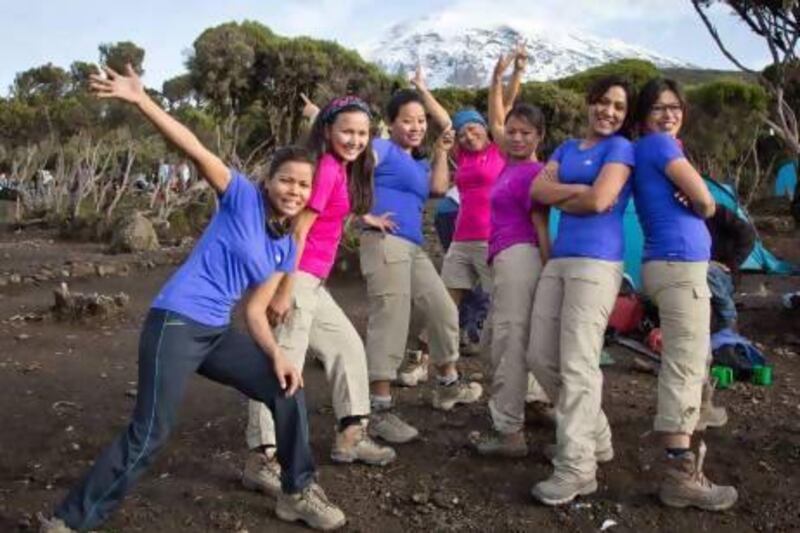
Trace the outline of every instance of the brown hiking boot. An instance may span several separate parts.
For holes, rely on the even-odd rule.
[[[331,453],[331,459],[337,463],[349,463],[360,462],[366,464],[378,466],[384,466],[394,461],[396,457],[396,453],[393,448],[380,445],[368,436],[365,422],[354,426],[350,426],[345,430],[336,432],[334,444]]]
[[[529,449],[524,435],[521,431],[507,434],[501,433],[495,430],[491,430],[487,435],[482,436],[473,444],[476,450],[480,455],[487,456],[497,456],[513,458],[520,458],[528,455]]]
[[[736,503],[738,496],[737,490],[732,486],[722,486],[716,485],[706,478],[703,472],[703,464],[706,452],[706,444],[701,441],[697,457],[693,452],[689,451],[678,457],[666,457],[663,477],[659,491],[659,499],[667,506],[681,508],[691,506],[710,511],[720,511],[728,509]]]
[[[715,388],[713,383],[707,380],[703,385],[702,396],[702,400],[699,418],[696,428],[697,431],[703,431],[710,427],[715,428],[722,427],[727,423],[728,419],[727,410],[723,407],[714,405],[713,398]]]

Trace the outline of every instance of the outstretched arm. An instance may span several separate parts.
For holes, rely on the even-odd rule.
[[[451,127],[440,135],[434,146],[434,152],[431,171],[431,181],[430,190],[432,195],[439,196],[444,195],[448,189],[450,185],[449,154],[455,143],[455,134]]]
[[[98,97],[118,99],[135,105],[165,138],[184,152],[195,165],[199,172],[220,195],[225,191],[230,181],[230,171],[220,158],[208,150],[190,130],[171,116],[154,102],[145,91],[142,82],[131,66],[127,64],[125,75],[121,74],[108,67],[104,67],[107,77],[96,74],[91,76],[90,88]]]
[[[492,135],[493,139],[500,147],[505,148],[505,129],[504,125],[506,113],[507,113],[503,94],[504,93],[502,81],[503,74],[514,59],[514,54],[507,54],[499,57],[494,69],[491,82],[489,89],[488,114],[489,129]]]
[[[519,93],[524,73],[528,60],[527,50],[524,41],[518,43],[514,53],[514,68],[511,79],[504,92],[504,116],[511,110]]]
[[[446,131],[447,129],[451,128],[452,124],[450,117],[448,113],[435,98],[428,88],[426,83],[421,65],[416,68],[414,76],[410,80],[410,82],[420,94],[423,100],[426,111],[430,114],[433,121],[442,131]]]

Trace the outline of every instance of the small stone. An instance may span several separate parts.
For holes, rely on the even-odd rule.
[[[413,494],[411,498],[414,503],[418,505],[423,505],[428,503],[429,497],[427,493],[422,492],[418,492]]]
[[[125,394],[126,396],[132,398],[136,398],[138,394],[138,393],[137,389],[130,389],[125,392]]]
[[[12,284],[19,284],[23,281],[20,275],[16,273],[14,273],[9,276],[8,281]]]
[[[30,339],[30,335],[23,333],[16,336],[15,339],[19,341],[24,341]]]

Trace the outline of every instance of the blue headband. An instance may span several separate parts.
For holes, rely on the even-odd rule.
[[[470,108],[459,110],[453,117],[452,122],[453,127],[457,134],[464,126],[470,123],[477,123],[487,129],[487,122],[477,110]]]
[[[357,110],[366,113],[371,119],[371,113],[368,105],[362,100],[355,96],[349,95],[333,99],[321,112],[320,119],[321,121],[329,124],[333,122],[338,114],[345,111]]]

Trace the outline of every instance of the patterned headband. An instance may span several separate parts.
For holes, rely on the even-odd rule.
[[[370,118],[372,117],[369,106],[361,99],[355,96],[350,95],[339,97],[332,100],[320,113],[320,120],[328,124],[332,123],[337,115],[343,111],[356,110],[366,113]]]

